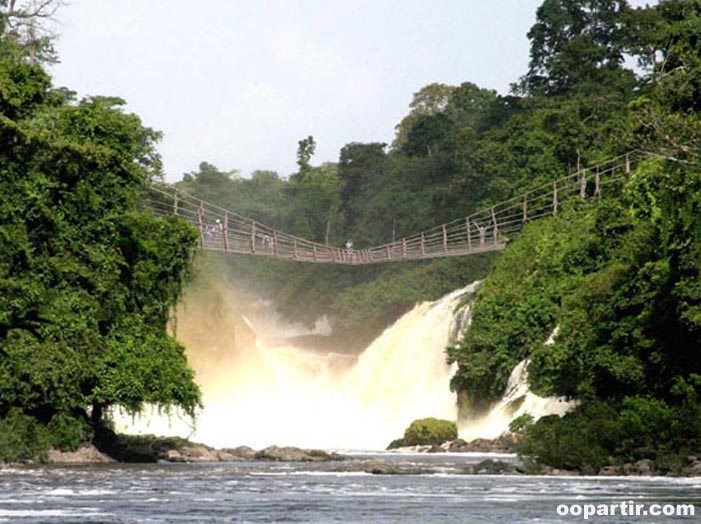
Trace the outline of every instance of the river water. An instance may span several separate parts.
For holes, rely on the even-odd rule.
[[[701,511],[701,479],[492,476],[454,474],[463,464],[483,460],[484,456],[429,455],[395,456],[379,455],[382,460],[427,465],[445,472],[431,475],[375,475],[358,471],[338,471],[339,463],[306,464],[249,462],[208,464],[167,464],[69,467],[43,467],[0,470],[0,522],[23,523],[270,523],[274,522],[335,523],[452,523],[558,523],[582,521],[582,517],[559,516],[556,509],[559,504],[608,504],[629,501],[651,504],[695,504]],[[697,517],[594,517],[589,521],[610,523],[639,522],[700,522]],[[378,458],[360,456],[355,459],[360,466]]]

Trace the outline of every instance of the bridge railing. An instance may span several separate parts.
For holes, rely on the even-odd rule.
[[[504,249],[507,243],[518,235],[527,222],[557,214],[562,205],[575,199],[595,199],[626,178],[635,164],[646,155],[637,150],[593,166],[579,169],[567,176],[461,218],[385,244],[364,249],[345,249],[307,240],[275,229],[244,216],[203,200],[166,184],[152,184],[143,202],[157,216],[177,216],[187,221],[199,231],[199,244],[201,249],[231,253],[259,255],[306,262],[348,264],[367,264],[401,260],[413,260],[473,254]]]
[[[589,167],[580,168],[569,175],[492,206],[484,208],[466,217],[443,224],[413,235],[359,252],[360,263],[384,262],[392,260],[432,258],[476,253],[504,249],[507,243],[516,236],[527,222],[541,218],[556,215],[563,204],[576,199],[593,199],[599,197],[613,185],[624,180],[636,164],[645,154],[637,150]]]

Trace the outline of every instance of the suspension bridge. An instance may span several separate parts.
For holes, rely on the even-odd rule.
[[[164,217],[176,216],[190,223],[199,231],[199,248],[209,251],[263,256],[309,263],[328,263],[358,265],[470,255],[501,250],[518,235],[527,222],[557,214],[560,206],[575,199],[591,200],[599,198],[605,189],[626,179],[634,166],[645,154],[639,151],[633,151],[591,167],[581,168],[560,179],[476,212],[470,215],[382,245],[361,249],[331,246],[301,238],[275,229],[230,210],[197,198],[170,185],[152,184],[143,203],[156,215]]]

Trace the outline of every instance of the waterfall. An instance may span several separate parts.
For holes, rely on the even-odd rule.
[[[245,444],[258,448],[273,444],[340,449],[384,449],[392,439],[399,437],[412,420],[431,416],[454,420],[457,416],[456,396],[449,391],[449,382],[454,370],[446,363],[445,349],[455,338],[466,319],[466,306],[455,313],[459,303],[476,290],[476,283],[434,301],[419,304],[389,327],[358,356],[309,350],[279,343],[289,326],[277,327],[258,310],[249,321],[239,298],[222,288],[186,294],[184,305],[178,309],[177,336],[184,344],[202,390],[204,406],[194,429],[179,417],[143,416],[132,421],[118,416],[118,429],[122,431],[181,435],[218,447],[228,447]]]
[[[536,420],[544,416],[555,414],[562,416],[576,405],[576,401],[566,399],[562,397],[541,397],[530,391],[527,381],[529,360],[525,358],[515,366],[510,375],[505,392],[500,400],[494,404],[486,416],[477,419],[469,418],[458,422],[460,437],[468,441],[477,438],[495,438],[509,430],[509,424],[513,419],[525,414],[529,414]],[[544,345],[552,345],[559,330],[557,326],[546,341]]]
[[[456,369],[446,363],[445,348],[455,342],[471,321],[470,300],[480,282],[476,282],[436,301],[420,303],[389,327],[359,355],[306,349],[285,343],[288,338],[310,333],[328,333],[328,322],[323,318],[312,331],[287,323],[274,314],[271,303],[245,300],[220,284],[189,292],[178,312],[177,336],[184,344],[203,394],[204,408],[199,415],[195,426],[177,413],[167,416],[148,410],[139,418],[131,419],[123,415],[117,415],[117,430],[125,432],[183,436],[217,447],[231,447],[244,444],[259,448],[273,444],[332,449],[383,449],[415,419],[429,417],[457,420],[457,398],[449,389],[449,381]],[[513,369],[503,398],[483,418],[458,421],[459,434],[462,439],[495,438],[508,429],[509,421],[528,412],[536,419],[547,414],[563,414],[575,404],[556,398],[541,398],[529,391],[527,384],[528,360],[524,360]],[[552,344],[556,330],[545,344]]]

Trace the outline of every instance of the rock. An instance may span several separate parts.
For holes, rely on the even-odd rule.
[[[218,462],[222,460],[222,455],[227,455],[220,451],[201,444],[190,443],[184,445],[178,449],[179,453],[182,455],[186,462]]]
[[[494,439],[486,439],[480,438],[467,442],[461,439],[457,439],[451,442],[448,448],[449,451],[454,452],[496,453],[510,453],[514,451],[515,437],[513,433],[505,433]]]
[[[116,461],[98,450],[92,445],[83,445],[77,451],[65,452],[55,449],[49,450],[48,459],[50,463],[59,464],[97,464],[112,463]]]
[[[446,449],[439,445],[435,444],[429,448],[427,452],[430,453],[445,453]]]
[[[163,460],[167,462],[183,463],[187,461],[186,460],[180,452],[176,450],[168,450]]]
[[[620,472],[618,467],[610,465],[600,468],[600,469],[598,473],[599,476],[615,476],[620,475]]]
[[[690,467],[691,474],[694,475],[701,475],[701,460],[696,459],[698,460],[693,461]]]
[[[499,460],[487,459],[473,466],[473,470],[474,474],[511,474],[516,473],[516,465]]]
[[[244,460],[254,460],[256,454],[255,450],[247,446],[239,446],[235,448],[226,448],[221,451],[227,453],[233,457]]]
[[[457,438],[457,426],[454,421],[444,420],[431,417],[427,418],[414,420],[405,431],[403,438],[404,445],[439,445]]]
[[[447,451],[452,452],[458,452],[468,444],[464,439],[458,438],[448,443],[448,447]]]
[[[649,459],[643,459],[634,463],[632,466],[633,471],[638,475],[648,476],[654,474],[655,469],[655,465],[653,461]]]
[[[373,462],[365,466],[364,471],[376,475],[418,475],[433,474],[437,472],[430,468],[420,467],[416,466],[415,464],[402,462]]]
[[[339,460],[343,460],[346,458],[334,453],[330,454],[322,450],[305,450],[294,447],[286,447],[270,446],[257,452],[254,457],[256,460],[277,461],[304,462],[318,462]]]
[[[386,449],[389,450],[393,450],[401,448],[406,447],[403,437],[392,441]]]

